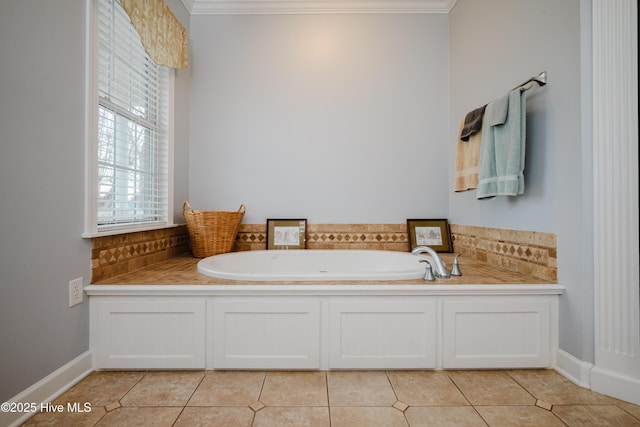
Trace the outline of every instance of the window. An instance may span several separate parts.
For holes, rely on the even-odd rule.
[[[97,25],[95,47],[97,57],[95,61],[96,90],[97,114],[93,146],[89,181],[94,189],[89,192],[92,205],[88,234],[99,232],[116,232],[120,230],[141,229],[168,224],[169,218],[169,130],[169,69],[155,64],[144,51],[140,39],[129,18],[117,0],[95,0]]]

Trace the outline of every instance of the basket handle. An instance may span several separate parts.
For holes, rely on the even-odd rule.
[[[183,204],[182,211],[183,209],[183,213],[187,211],[193,211],[192,207],[189,202],[190,201],[185,201]],[[243,215],[246,211],[246,206],[243,204],[241,204],[238,210],[239,213],[243,213]]]

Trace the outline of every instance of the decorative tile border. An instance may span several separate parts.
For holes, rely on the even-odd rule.
[[[556,235],[549,233],[502,229],[450,224],[455,252],[499,267],[510,271],[519,272],[550,281],[557,281],[557,264]],[[307,249],[361,249],[409,251],[409,244],[406,224],[307,224]],[[241,224],[238,233],[234,250],[240,251],[266,249],[266,226],[262,224]]]
[[[266,249],[266,224],[240,224],[234,246],[234,251],[262,250]]]
[[[130,272],[164,261],[172,257],[189,251],[189,241],[186,226],[182,225],[164,229],[92,238],[91,283],[111,278],[116,275]]]
[[[307,224],[307,249],[363,249],[409,251],[406,224]],[[260,224],[241,224],[238,233],[234,250],[238,251],[253,250],[261,250],[266,248],[266,225]]]
[[[556,235],[551,233],[502,229],[463,225],[451,224],[451,229],[455,252],[512,271],[528,274],[541,279],[557,282],[557,260]]]
[[[454,251],[468,257],[511,271],[519,272],[550,281],[557,281],[557,255],[555,234],[538,232],[501,229],[451,224]],[[166,229],[94,238],[92,250],[92,283],[104,280],[119,274],[131,272],[166,260],[176,255],[190,251],[188,233],[185,225]],[[358,249],[410,251],[406,224],[307,224],[307,249]],[[262,250],[266,248],[266,224],[240,224],[233,251]]]

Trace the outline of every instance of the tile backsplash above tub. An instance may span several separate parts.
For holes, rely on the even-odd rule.
[[[507,270],[528,274],[546,280],[557,281],[556,234],[528,231],[524,231],[451,224],[451,229],[454,251],[470,258],[480,260]],[[410,251],[406,224],[307,224],[307,249],[362,249]],[[266,226],[262,224],[241,224],[234,249],[238,251],[266,249]]]
[[[189,251],[189,240],[186,225],[180,225],[169,228],[92,238],[91,282],[94,283],[121,274],[135,271],[140,269],[166,260],[172,257]]]
[[[556,235],[549,233],[501,229],[455,224],[451,224],[454,252],[509,270],[551,281],[557,281],[557,266]],[[173,228],[94,238],[92,249],[92,283],[121,274],[135,271],[190,251],[188,234],[184,224]],[[410,251],[406,223],[400,224],[311,224],[307,223],[307,249],[361,249]],[[266,224],[240,224],[233,251],[260,250],[266,248]]]
[[[306,249],[366,249],[408,251],[409,247],[406,224],[313,224],[307,223],[307,236]],[[234,250],[241,251],[266,249],[266,226],[262,224],[241,224],[238,233]]]
[[[518,272],[554,282],[557,281],[557,260],[556,235],[551,233],[502,229],[464,225],[452,224],[451,230],[454,241],[454,248],[456,252],[477,260],[489,263],[510,271]]]

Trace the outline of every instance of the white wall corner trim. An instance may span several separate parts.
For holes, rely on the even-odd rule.
[[[39,410],[41,404],[49,403],[83,379],[93,371],[92,356],[89,351],[80,355],[6,402],[13,403],[19,402],[26,403],[34,403]],[[2,411],[0,414],[0,425],[12,427],[20,425],[36,413],[33,412],[8,412]]]
[[[560,349],[559,349],[556,356],[556,363],[555,370],[578,386],[589,389],[591,388],[591,371],[593,367],[593,364],[581,360],[569,353]]]
[[[593,129],[594,197],[594,239],[595,365],[591,374],[591,389],[640,405],[640,303],[639,271],[638,154],[637,0],[592,0],[593,35]]]

